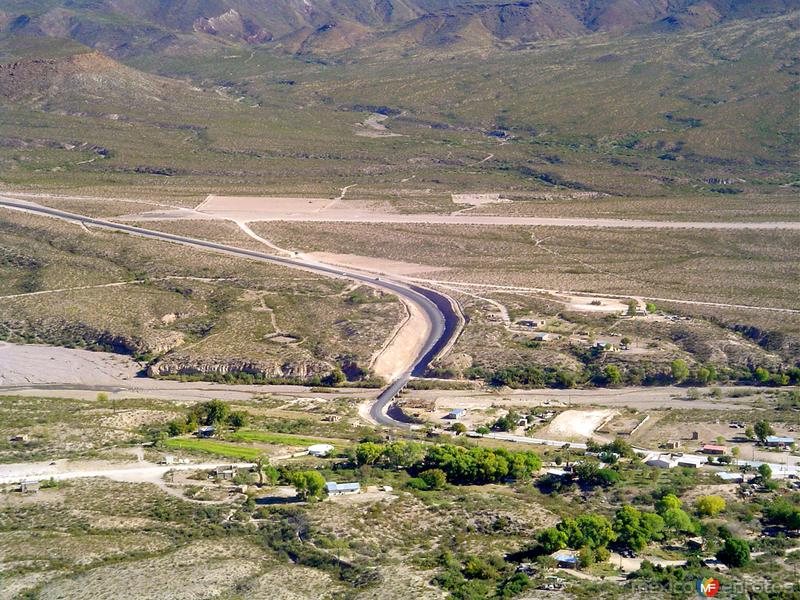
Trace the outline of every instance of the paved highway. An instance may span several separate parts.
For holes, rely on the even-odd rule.
[[[416,359],[402,375],[393,381],[383,390],[370,410],[370,417],[379,424],[398,427],[407,427],[410,425],[387,415],[387,409],[397,394],[408,382],[412,374],[419,375],[440,350],[445,347],[457,330],[458,318],[449,300],[441,294],[418,286],[409,286],[389,280],[381,279],[355,272],[297,259],[287,258],[199,239],[152,230],[72,213],[23,201],[0,197],[0,206],[124,232],[143,237],[182,244],[244,258],[273,263],[314,272],[333,277],[344,277],[387,290],[417,305],[431,322],[431,331]]]

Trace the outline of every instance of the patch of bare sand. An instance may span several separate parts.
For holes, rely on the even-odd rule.
[[[315,252],[305,254],[314,260],[328,264],[351,268],[366,271],[373,273],[406,276],[449,270],[449,267],[441,267],[372,257],[347,254],[338,254],[326,252]]]
[[[373,360],[371,367],[375,373],[389,381],[393,380],[410,368],[421,351],[430,333],[432,325],[426,315],[416,304],[403,300],[408,316],[399,326],[384,347]]]
[[[268,197],[260,196],[225,196],[211,195],[201,204],[195,210],[199,212],[212,214],[221,212],[228,213],[268,213],[274,215],[283,215],[287,217],[318,213],[330,206],[335,200],[327,198]]]
[[[128,357],[116,354],[38,345],[23,345],[0,342],[0,385],[48,384],[53,383],[83,385],[112,385],[121,381],[134,379],[142,366]]]
[[[550,437],[558,439],[571,439],[576,438],[587,439],[591,437],[596,429],[618,414],[617,411],[601,409],[599,410],[566,410],[558,415],[541,431],[536,434],[542,437]]]

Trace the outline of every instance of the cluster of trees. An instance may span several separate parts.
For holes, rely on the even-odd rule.
[[[763,367],[747,368],[724,368],[713,365],[690,366],[684,359],[673,360],[667,372],[661,367],[638,366],[625,369],[616,364],[595,365],[598,354],[595,350],[579,356],[587,366],[579,371],[540,367],[532,365],[516,365],[494,370],[481,367],[471,367],[464,372],[465,377],[472,379],[483,379],[492,386],[506,386],[516,388],[571,388],[590,382],[599,386],[638,385],[659,385],[682,384],[705,386],[717,383],[735,383],[776,386],[800,384],[800,367],[771,371]]]
[[[368,441],[358,444],[351,453],[351,459],[358,465],[374,465],[395,468],[412,468],[418,465],[425,457],[425,448],[422,444],[415,442],[399,441],[383,444]]]
[[[426,453],[423,465],[425,469],[439,469],[445,473],[448,482],[459,484],[482,484],[498,482],[508,478],[515,479],[527,478],[541,467],[541,459],[535,454],[527,451],[513,452],[500,448],[491,449],[478,447],[468,448],[451,445],[431,446]]]
[[[196,431],[199,426],[213,426],[217,427],[226,426],[235,430],[247,426],[248,422],[248,414],[242,411],[232,411],[228,404],[220,400],[215,399],[210,401],[198,404],[192,407],[184,420],[174,420],[167,424],[167,433],[172,437]]]
[[[575,549],[587,548],[586,556],[596,560],[604,560],[608,555],[607,547],[612,541],[636,551],[642,550],[649,542],[666,540],[679,535],[690,534],[696,532],[697,526],[690,516],[682,509],[682,501],[672,494],[667,494],[655,503],[656,512],[641,511],[630,505],[625,505],[618,510],[612,521],[601,515],[582,515],[573,519],[569,518],[565,519],[555,527],[542,530],[537,537],[537,546],[534,551],[538,554],[548,554],[567,547]],[[720,508],[712,501],[714,514],[725,507]]]
[[[586,375],[563,369],[545,368],[532,365],[523,365],[521,366],[511,366],[496,370],[489,370],[482,367],[472,367],[465,370],[464,375],[470,379],[483,379],[490,385],[497,387],[507,386],[512,387],[545,387],[572,388],[586,381]]]
[[[795,530],[800,530],[800,495],[795,494],[795,496],[778,498],[764,508],[763,514],[766,521],[773,524],[778,525]]]
[[[528,477],[542,466],[538,456],[531,452],[511,452],[504,449],[468,448],[452,445],[441,445],[425,447],[415,442],[398,441],[386,444],[367,442],[359,443],[352,452],[352,459],[358,465],[373,465],[396,468],[403,468],[415,475],[417,480],[411,483],[412,487],[427,489],[438,489],[448,482],[458,484],[480,484],[497,482],[508,478],[521,479]]]

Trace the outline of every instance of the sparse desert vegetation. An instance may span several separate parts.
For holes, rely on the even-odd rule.
[[[695,596],[781,600],[799,598],[800,534],[800,235],[797,2],[616,0],[519,2],[315,0],[311,2],[0,0],[0,600],[121,599],[324,600],[620,600]]]

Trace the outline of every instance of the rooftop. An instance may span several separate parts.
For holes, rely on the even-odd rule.
[[[341,491],[356,491],[360,490],[360,483],[356,482],[348,483],[326,482],[326,489],[328,492]]]

